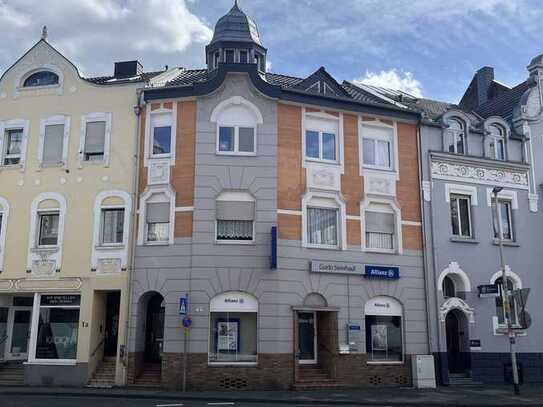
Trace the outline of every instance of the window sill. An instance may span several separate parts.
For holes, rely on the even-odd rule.
[[[259,363],[255,362],[208,362],[208,366],[211,367],[234,367],[232,368],[239,367],[257,367]]]
[[[226,240],[215,240],[215,244],[218,245],[244,245],[246,246],[251,245],[255,245],[255,240],[245,241],[240,241],[230,240],[232,241]]]
[[[0,170],[20,170],[24,168],[22,164],[15,164],[11,165],[0,165]]]
[[[249,157],[253,157],[257,156],[256,152],[228,152],[218,151],[217,150],[216,155],[223,156],[238,156]]]
[[[366,364],[369,365],[403,365],[406,363],[403,361],[367,361]]]
[[[385,167],[373,166],[364,164],[362,167],[364,169],[374,171],[384,172],[392,174],[395,174],[396,172],[393,168],[389,167]]]
[[[388,254],[398,254],[396,250],[392,249],[386,249],[368,248],[364,248],[364,252],[369,253]]]
[[[112,244],[106,245],[108,244],[99,245],[95,246],[95,249],[100,250],[116,250],[121,249],[125,247],[125,245],[121,243],[122,244]]]
[[[23,92],[35,90],[54,89],[60,88],[61,86],[60,84],[56,84],[54,85],[34,86],[29,86],[25,87],[23,86],[19,86],[16,88],[18,92]]]
[[[520,247],[520,244],[514,241],[504,241],[502,242],[503,246],[512,247]],[[493,245],[499,246],[499,242],[497,239],[493,239]]]
[[[331,160],[323,160],[315,158],[305,157],[304,158],[305,162],[311,163],[328,165],[335,166],[339,166],[341,165],[340,162]]]
[[[151,155],[147,158],[152,161],[155,160],[163,160],[170,159],[173,157],[169,154],[164,154],[166,155]]]
[[[144,242],[143,246],[152,246],[150,247],[157,246],[169,246],[173,243],[167,242]]]
[[[67,164],[63,163],[40,163],[39,169],[57,168],[62,168]]]
[[[331,251],[338,251],[342,250],[341,247],[337,246],[316,245],[313,244],[306,244],[303,248],[310,249],[328,250]]]
[[[477,244],[481,243],[479,241],[473,238],[465,238],[453,236],[454,237],[450,237],[450,241],[453,242],[460,243]]]

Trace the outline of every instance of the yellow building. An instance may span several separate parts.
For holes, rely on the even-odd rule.
[[[88,79],[81,77],[76,67],[48,43],[45,28],[43,38],[3,74],[0,80],[0,358],[0,383],[24,383],[34,385],[123,385],[126,376],[124,350],[126,344],[129,277],[137,146],[137,89],[144,86],[147,76],[137,61],[116,63],[114,76]]]

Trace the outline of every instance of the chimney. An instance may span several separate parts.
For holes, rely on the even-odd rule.
[[[481,105],[489,100],[492,82],[494,81],[494,67],[485,66],[478,70],[474,76],[459,104],[461,108],[468,111],[475,110]]]
[[[136,60],[132,61],[115,62],[114,67],[114,78],[125,78],[137,76],[143,73],[143,66]]]

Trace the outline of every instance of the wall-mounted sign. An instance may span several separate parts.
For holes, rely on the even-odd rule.
[[[493,285],[482,285],[478,286],[479,297],[481,298],[492,297],[497,297],[499,294],[499,290],[497,285],[491,284]]]
[[[277,226],[273,226],[271,229],[271,249],[270,264],[270,268],[273,270],[277,269]]]
[[[481,340],[479,339],[470,339],[469,344],[470,342],[470,350],[473,351],[477,351],[481,350]]]
[[[363,265],[355,263],[335,262],[315,261],[311,261],[311,271],[317,273],[323,273],[346,274],[352,274],[359,275],[363,274],[364,270]]]
[[[349,350],[354,352],[358,351],[358,347],[361,342],[361,327],[359,324],[347,323],[347,338],[348,342]]]
[[[377,279],[396,280],[400,278],[400,267],[380,266],[367,265],[365,267],[364,274],[364,278]]]
[[[179,314],[182,315],[187,315],[188,304],[188,300],[187,297],[180,297],[179,308]]]
[[[41,295],[40,306],[80,306],[80,295]]]
[[[255,313],[258,312],[258,301],[252,296],[242,292],[229,292],[218,295],[211,300],[210,305],[210,312],[251,312]]]

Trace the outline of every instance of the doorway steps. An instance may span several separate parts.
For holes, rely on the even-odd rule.
[[[150,388],[160,388],[162,385],[161,364],[145,364],[142,372],[135,380],[131,387]]]
[[[22,362],[6,362],[1,364],[0,365],[0,386],[24,386],[24,368]]]
[[[105,357],[100,366],[96,369],[92,377],[87,386],[91,388],[112,388],[115,384],[116,358],[114,357],[109,358]]]
[[[334,389],[339,387],[336,381],[330,378],[330,377],[319,365],[300,365],[298,372],[298,378],[292,389],[299,391],[326,389]]]
[[[449,374],[449,386],[458,387],[476,387],[484,385],[482,384],[484,383],[480,382],[474,380],[470,377],[463,373],[454,374],[450,373]]]

